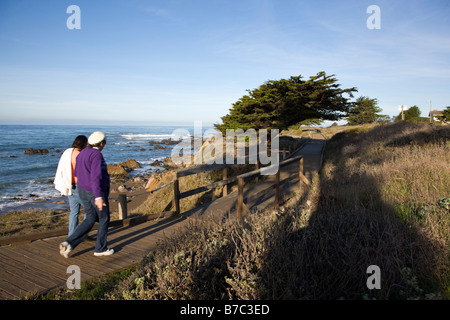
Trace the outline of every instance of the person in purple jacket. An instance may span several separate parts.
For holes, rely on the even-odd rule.
[[[97,237],[94,254],[96,256],[102,256],[114,254],[114,249],[107,249],[107,232],[110,219],[110,215],[108,198],[110,190],[110,178],[107,169],[106,163],[101,152],[106,144],[106,138],[103,132],[96,131],[89,136],[88,141],[88,148],[83,149],[78,156],[74,172],[74,174],[77,178],[77,186],[79,193],[81,199],[85,205],[85,210],[86,218],[64,242],[60,244],[60,254],[68,259],[70,253],[88,234],[91,230],[95,222],[98,221]]]

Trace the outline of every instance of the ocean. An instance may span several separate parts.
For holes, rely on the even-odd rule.
[[[134,175],[149,173],[159,168],[150,165],[157,160],[161,160],[171,155],[171,150],[175,145],[167,145],[166,148],[154,149],[150,141],[157,142],[166,139],[178,140],[194,135],[194,126],[103,126],[99,127],[89,126],[61,125],[0,125],[0,214],[6,212],[27,207],[32,207],[36,200],[61,197],[59,193],[51,182],[53,180],[60,157],[63,151],[71,146],[74,139],[79,135],[89,136],[94,131],[103,131],[107,138],[107,144],[102,152],[107,164],[116,164],[130,159],[134,159],[141,164],[142,168],[131,172]],[[36,149],[48,149],[48,154],[25,154],[24,151],[31,148]],[[204,127],[203,133],[211,128]]]

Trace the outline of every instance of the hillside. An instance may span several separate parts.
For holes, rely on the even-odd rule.
[[[450,298],[449,256],[450,224],[449,214],[450,166],[448,154],[450,150],[450,128],[425,124],[396,123],[387,125],[351,127],[333,135],[327,144],[323,169],[314,179],[308,195],[294,199],[277,211],[270,210],[257,213],[240,222],[230,221],[220,225],[193,225],[185,232],[165,243],[163,250],[150,253],[138,269],[112,292],[105,294],[108,299],[351,299],[375,298],[380,299],[427,299]],[[366,271],[369,265],[377,265],[381,271],[381,289],[369,290],[366,285],[368,275]],[[332,134],[323,129],[325,135]]]

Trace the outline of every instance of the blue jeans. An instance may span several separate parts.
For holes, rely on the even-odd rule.
[[[79,195],[78,188],[76,187],[72,189],[72,195],[68,196],[68,200],[70,208],[69,221],[69,231],[68,236],[70,236],[74,231],[78,225],[79,220],[78,218],[80,211],[80,206],[81,206],[85,207]],[[86,214],[85,217],[83,218],[86,218]]]
[[[107,233],[110,219],[110,215],[108,199],[108,194],[102,194],[103,201],[106,204],[100,212],[95,204],[95,198],[92,192],[87,191],[77,185],[80,197],[83,202],[85,210],[85,218],[81,224],[76,229],[71,236],[68,237],[66,241],[74,248],[80,243],[81,243],[91,230],[96,221],[98,221],[97,239],[96,240],[95,252],[99,253],[107,250]]]

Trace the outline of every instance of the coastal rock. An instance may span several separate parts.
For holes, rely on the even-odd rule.
[[[128,159],[128,160],[119,164],[121,166],[126,170],[129,171],[136,169],[142,168],[141,166],[136,160],[132,159]]]
[[[131,159],[128,159],[127,161],[117,164],[113,164],[107,165],[108,169],[108,172],[111,177],[117,181],[119,180],[128,179],[132,176],[128,173],[136,169],[142,168],[140,164],[135,160]]]
[[[167,170],[175,168],[180,167],[174,163],[171,157],[167,157],[163,160],[156,160],[152,163],[149,165],[153,166],[162,167],[162,168]]]
[[[157,144],[153,145],[154,150],[167,150],[171,148],[167,147]]]
[[[127,188],[126,185],[121,185],[118,187],[118,191],[121,192],[126,192],[131,190],[131,188]]]
[[[122,165],[118,164],[114,164],[110,165],[107,165],[109,175],[113,177],[114,178],[130,178],[131,176],[125,169]]]
[[[145,187],[146,191],[151,191],[162,186],[163,185],[175,179],[175,172],[173,171],[163,171],[165,172],[157,173],[153,174],[148,181]]]
[[[145,187],[148,191],[150,191],[154,190],[159,183],[160,181],[157,177],[153,176],[151,176]]]
[[[165,139],[161,140],[161,144],[170,145],[176,145],[182,141],[183,140],[172,140],[170,137],[169,139]]]
[[[154,166],[162,167],[164,165],[164,161],[160,160],[156,160],[149,165]]]
[[[153,146],[158,145],[176,145],[182,141],[183,140],[173,140],[170,138],[168,139],[163,139],[159,141],[152,140],[148,143]]]
[[[30,148],[26,150],[25,149],[24,154],[32,154],[30,155],[37,154],[47,154],[49,152],[48,149],[36,149]]]

